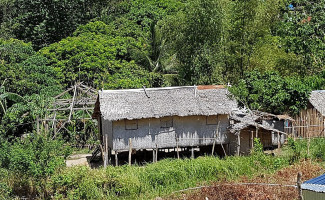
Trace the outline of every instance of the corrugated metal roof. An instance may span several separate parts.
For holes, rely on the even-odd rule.
[[[324,192],[325,194],[325,174],[322,175],[317,177],[304,182],[301,186],[303,190],[304,189],[318,192]]]

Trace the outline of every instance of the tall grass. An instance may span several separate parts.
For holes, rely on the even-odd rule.
[[[194,159],[168,159],[162,160],[156,163],[151,163],[144,166],[127,166],[127,165],[116,167],[110,166],[106,168],[92,169],[85,167],[62,168],[52,175],[41,180],[33,178],[19,175],[7,170],[1,171],[2,177],[0,177],[0,193],[5,190],[4,197],[13,197],[18,194],[19,188],[24,188],[33,198],[48,199],[152,199],[158,196],[164,197],[175,191],[190,187],[207,184],[213,181],[234,180],[242,176],[253,177],[260,174],[271,173],[284,167],[302,158],[308,158],[307,149],[307,140],[301,140],[294,141],[290,139],[287,147],[285,147],[282,155],[276,156],[266,155],[259,151],[254,151],[250,156],[240,157],[229,156],[223,159],[211,156],[201,157]],[[325,139],[313,139],[310,143],[310,151],[309,158],[321,159],[325,159]],[[43,187],[36,187],[40,181]]]
[[[283,158],[276,158],[260,154],[246,157],[228,157],[224,159],[220,159],[217,157],[200,157],[196,159],[183,159],[181,160],[167,159],[144,166],[129,166],[111,167],[93,170],[86,167],[81,167],[67,168],[52,176],[47,188],[47,192],[54,195],[55,198],[60,199],[64,198],[83,199],[148,199],[169,194],[174,191],[203,184],[207,184],[211,181],[235,179],[242,175],[251,176],[261,173],[268,173],[288,165],[287,159]]]

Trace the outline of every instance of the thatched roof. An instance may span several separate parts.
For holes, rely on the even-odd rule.
[[[121,90],[107,90],[99,91],[99,93],[94,113],[101,114],[105,120],[109,120],[114,121],[124,119],[159,118],[166,116],[184,116],[203,115],[205,116],[221,114],[230,114],[232,110],[237,109],[237,105],[236,101],[229,98],[227,89],[219,86],[186,86],[182,87],[149,88]]]
[[[312,91],[310,96],[309,101],[315,108],[316,109],[324,116],[325,116],[325,90],[318,90],[316,91]]]
[[[271,126],[267,124],[262,124],[257,121],[262,117],[259,115],[254,114],[256,113],[243,112],[243,110],[241,110],[236,112],[231,113],[230,118],[238,122],[234,124],[229,127],[229,131],[234,134],[236,135],[242,130],[249,127],[257,127],[266,130],[276,132],[278,132],[282,134],[287,134],[283,132],[279,130],[278,130]],[[269,114],[267,113],[261,113],[264,114]],[[276,115],[275,118],[277,118]]]

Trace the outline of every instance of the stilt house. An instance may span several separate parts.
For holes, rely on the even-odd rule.
[[[230,113],[237,108],[237,104],[235,100],[228,98],[228,90],[222,86],[185,86],[181,87],[149,88],[120,90],[103,90],[99,92],[93,116],[98,120],[104,148],[105,156],[104,160],[108,159],[111,150],[117,152],[129,150],[129,139],[131,139],[133,149],[153,149],[182,147],[205,146],[215,144],[229,144],[230,142],[228,135],[229,117]]]

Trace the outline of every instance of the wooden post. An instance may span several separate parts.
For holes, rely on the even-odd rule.
[[[226,158],[227,154],[223,144],[221,144],[221,146],[223,150],[225,156]]]
[[[303,200],[302,192],[301,183],[301,179],[302,175],[301,172],[298,172],[297,177],[297,183],[298,197],[299,200]]]
[[[132,152],[132,140],[133,139],[129,138],[129,157],[128,155],[129,166],[131,166]]]
[[[154,148],[153,150],[153,163],[154,163],[156,159],[155,156],[156,158],[156,153]]]
[[[194,159],[194,147],[192,147],[191,150],[191,158]]]
[[[213,145],[212,150],[212,155],[214,155],[215,146],[217,138],[218,138],[219,132],[219,127],[220,121],[218,121],[218,123],[215,136],[214,137]]]
[[[251,131],[251,149],[255,148],[254,147],[254,133],[255,132]]]
[[[158,160],[158,145],[156,143],[156,150],[155,154],[156,152],[155,158],[155,162],[159,161]]]
[[[239,157],[240,153],[240,132],[239,130],[237,137],[237,154]]]
[[[105,140],[105,144],[104,148],[105,152],[104,167],[106,168],[108,165],[109,158],[108,147],[108,134],[105,134],[104,138]]]
[[[212,150],[212,157],[214,154],[215,146],[216,140],[215,138],[213,143]]]
[[[118,166],[118,151],[115,151],[115,166]]]
[[[179,140],[176,136],[176,148],[177,154],[177,158],[180,159],[179,152],[179,143],[178,145]]]
[[[277,139],[278,145],[278,149],[281,147],[280,134],[281,133],[277,132]]]
[[[256,138],[258,138],[258,127],[256,127]]]
[[[292,131],[294,142],[296,140],[295,131],[294,125],[292,125]]]

